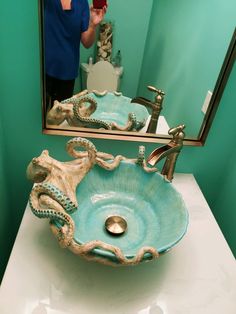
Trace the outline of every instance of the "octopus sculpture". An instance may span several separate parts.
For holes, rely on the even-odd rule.
[[[120,162],[127,159],[126,157],[119,155],[115,157],[109,154],[97,151],[95,147],[90,141],[80,138],[74,138],[69,140],[66,147],[68,154],[74,158],[73,160],[64,162],[58,161],[50,156],[47,150],[44,150],[39,157],[33,158],[27,169],[27,177],[35,183],[30,194],[29,202],[32,212],[39,218],[48,218],[50,222],[50,226],[53,233],[56,237],[61,247],[70,249],[73,253],[81,255],[90,260],[96,260],[99,258],[90,253],[95,248],[100,248],[112,252],[116,257],[120,265],[131,265],[138,264],[143,258],[145,253],[149,253],[154,257],[158,257],[158,253],[153,247],[144,247],[140,249],[135,257],[131,259],[126,258],[119,248],[100,241],[96,240],[83,244],[78,244],[74,239],[75,224],[70,214],[77,210],[79,205],[76,196],[76,188],[81,181],[92,168],[95,164],[109,171],[114,169],[119,166]],[[128,159],[142,166],[144,170],[149,172],[158,170],[155,168],[148,168],[144,161],[144,148],[141,147],[140,153],[137,159]],[[118,264],[100,257],[99,262],[112,265]],[[82,147],[85,151],[78,150],[78,147]]]
[[[102,129],[110,130],[129,131],[138,131],[145,125],[145,121],[138,121],[134,113],[129,113],[127,119],[127,123],[123,126],[118,125],[116,122],[109,122],[101,120],[102,119],[93,118],[92,115],[97,109],[97,102],[91,97],[83,93],[84,94],[79,94],[60,102],[59,101],[55,101],[53,106],[47,114],[46,120],[48,125],[59,125],[66,121],[70,126],[75,127],[80,127]]]

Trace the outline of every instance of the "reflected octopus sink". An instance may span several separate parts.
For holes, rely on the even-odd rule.
[[[28,177],[36,182],[30,194],[29,203],[34,214],[40,218],[49,218],[52,231],[57,238],[61,246],[69,249],[74,253],[82,256],[88,260],[94,260],[107,265],[133,265],[159,257],[163,253],[167,251],[180,241],[186,231],[188,223],[188,213],[181,196],[171,183],[164,180],[163,176],[156,172],[156,168],[147,168],[143,157],[139,155],[138,159],[129,159],[120,155],[115,157],[97,151],[93,144],[86,139],[76,138],[69,141],[67,145],[67,152],[76,159],[62,163],[54,159],[45,151],[38,157],[33,159],[27,170]],[[77,150],[77,146],[83,146],[88,152],[82,152]],[[115,229],[109,229],[111,225]],[[114,224],[109,224],[110,220]]]
[[[114,122],[121,126],[126,126],[127,120],[129,113],[134,113],[136,117],[137,121],[144,122],[142,126],[144,125],[149,115],[147,108],[143,106],[135,103],[131,103],[131,98],[121,95],[117,95],[109,92],[104,94],[104,96],[99,96],[94,93],[89,93],[88,96],[94,98],[98,105],[96,111],[92,114],[92,118],[98,119],[109,122]]]
[[[95,92],[90,93],[86,90],[68,99],[61,101],[62,102],[55,101],[53,107],[48,111],[46,120],[48,126],[53,125],[62,125],[66,126],[65,123],[73,127],[79,127],[114,130],[127,131],[140,131],[145,125],[149,116],[149,114],[145,106],[135,103],[131,103],[131,98],[126,97],[121,94],[116,92],[112,93],[104,91],[103,93]]]

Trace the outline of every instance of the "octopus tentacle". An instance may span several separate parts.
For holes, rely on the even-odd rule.
[[[146,253],[150,253],[152,259],[160,257],[158,252],[155,248],[151,247],[142,247],[133,258],[126,258],[121,249],[117,247],[103,242],[98,240],[94,240],[84,244],[79,244],[74,241],[73,241],[69,247],[69,248],[73,253],[78,254],[83,256],[88,260],[96,260],[103,263],[107,265],[117,266],[121,265],[134,265],[138,264],[143,260]],[[96,248],[100,248],[106,251],[108,251],[114,254],[117,260],[117,262],[113,262],[108,260],[107,258],[99,257],[95,256],[91,254],[91,251]]]
[[[116,122],[112,122],[112,129],[115,130],[125,131],[129,131],[134,129],[136,124],[136,117],[134,113],[129,113],[128,116],[128,120],[125,126],[123,127],[118,125]]]
[[[97,152],[97,156],[98,158],[107,159],[111,159],[109,160],[114,159],[114,156],[112,154],[101,152]]]
[[[110,171],[113,170],[118,167],[121,161],[126,159],[125,157],[121,155],[117,155],[117,156],[113,158],[110,162],[104,160],[104,159],[97,157],[96,159],[96,163],[101,167],[105,169]]]
[[[69,154],[70,155],[75,158],[83,158],[88,157],[89,161],[93,164],[97,164],[101,167],[108,170],[112,170],[119,166],[121,160],[125,160],[126,159],[124,156],[118,155],[115,158],[113,155],[101,152],[97,152],[96,148],[95,147],[91,142],[86,139],[85,139],[78,137],[70,140],[67,143],[66,149]],[[78,151],[74,148],[81,146],[84,147],[87,151],[88,152],[84,152]],[[110,161],[105,161],[108,160]]]
[[[83,158],[87,156],[91,164],[95,164],[97,153],[96,147],[94,146],[92,142],[88,141],[87,139],[83,139],[83,138],[78,137],[72,139],[67,142],[66,149],[69,155],[75,158]],[[77,147],[81,147],[85,148],[87,152],[83,152],[79,151],[76,150]]]
[[[148,166],[145,159],[145,147],[143,146],[139,146],[139,150],[138,157],[136,161],[137,164],[141,166],[144,170],[145,171],[149,173],[152,172],[156,172],[159,170],[155,167],[148,167]]]
[[[35,185],[32,190],[29,199],[29,204],[33,213],[39,218],[49,218],[52,224],[53,220],[54,221],[59,224],[59,228],[58,235],[61,246],[66,247],[70,244],[73,238],[74,230],[74,224],[73,220],[68,213],[74,212],[77,208],[76,204],[71,201],[65,194],[52,184],[46,183],[41,183]],[[42,208],[40,201],[40,197],[45,195],[57,202],[47,202],[48,208]]]
[[[61,103],[66,104],[71,104],[76,105],[76,109],[78,110],[80,116],[83,117],[88,117],[96,111],[97,107],[97,103],[92,97],[86,96],[84,97],[72,97],[68,99],[62,101]],[[89,103],[89,106],[87,107],[86,108],[85,103]]]
[[[74,115],[81,123],[84,127],[97,128],[111,129],[111,124],[99,119],[96,119],[84,116],[81,113],[81,105],[86,102],[90,102],[89,103],[94,105],[97,104],[95,100],[92,98],[88,96],[84,96],[86,97],[80,98],[78,102],[74,103],[73,108]]]
[[[128,131],[139,131],[145,125],[145,121],[138,121],[135,114],[136,113],[129,113],[128,116],[128,120],[125,126],[124,127],[120,126],[115,122],[112,123],[112,128],[113,130]]]

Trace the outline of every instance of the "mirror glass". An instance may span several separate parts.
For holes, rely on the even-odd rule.
[[[122,139],[135,140],[141,136],[142,140],[153,141],[157,142],[159,138],[168,138],[168,129],[179,124],[185,124],[186,139],[197,141],[205,124],[206,117],[209,113],[212,96],[235,28],[235,18],[236,4],[235,0],[227,0],[227,6],[224,2],[217,0],[202,1],[130,0],[110,0],[107,12],[103,22],[97,29],[96,40],[93,46],[87,50],[81,44],[79,68],[72,95],[76,95],[88,89],[88,77],[91,73],[95,64],[102,53],[101,48],[102,36],[108,26],[105,43],[109,43],[110,64],[115,71],[117,82],[117,93],[112,92],[96,94],[89,92],[98,88],[91,88],[86,96],[94,96],[96,109],[92,108],[95,104],[87,102],[74,108],[76,104],[70,105],[71,101],[64,100],[64,104],[68,106],[66,111],[55,110],[60,114],[60,123],[51,122],[46,115],[52,109],[48,107],[45,88],[46,84],[45,51],[46,47],[44,23],[44,6],[48,3],[61,4],[61,0],[39,0],[40,6],[42,49],[43,97],[43,128],[45,133],[53,133],[67,135],[83,133],[85,136],[101,138],[106,137]],[[82,112],[86,112],[84,118],[101,120],[107,122],[115,122],[119,128],[108,129],[105,124],[88,124],[76,126],[61,118],[69,112],[75,115],[76,109],[80,114],[80,107]],[[152,104],[157,104],[159,100],[161,107],[157,124],[150,128],[150,122],[153,117],[154,111]],[[128,122],[136,120],[130,129],[124,129]],[[100,77],[105,77],[109,71],[99,72]],[[72,5],[86,1],[72,0]],[[108,84],[111,80],[108,75]],[[133,98],[135,103],[130,103]],[[92,113],[87,113],[91,109]]]

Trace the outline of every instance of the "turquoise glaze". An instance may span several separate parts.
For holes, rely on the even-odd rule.
[[[124,126],[127,124],[128,118],[129,113],[134,113],[137,121],[145,123],[149,115],[147,108],[143,106],[135,103],[131,103],[131,98],[122,95],[118,96],[112,93],[108,93],[103,96],[97,96],[93,93],[89,93],[88,96],[94,98],[97,103],[97,110],[89,117],[92,118],[102,120],[108,122],[115,122],[120,126]]]
[[[154,247],[160,253],[167,251],[178,242],[182,238],[186,231],[188,223],[188,214],[185,205],[181,196],[176,190],[171,183],[165,181],[161,175],[157,173],[147,173],[140,167],[133,163],[126,161],[122,161],[119,167],[110,172],[100,167],[96,166],[89,172],[79,185],[76,192],[79,205],[78,210],[71,215],[76,225],[74,237],[75,241],[81,244],[95,240],[99,240],[120,248],[128,259],[135,256],[140,248],[147,246]],[[114,236],[109,234],[105,229],[104,225],[107,217],[115,215],[121,216],[127,221],[128,227],[127,231],[121,236]],[[100,249],[95,249],[93,253],[113,260],[116,260],[114,254]],[[146,259],[150,258],[150,254],[146,253],[144,257]]]

